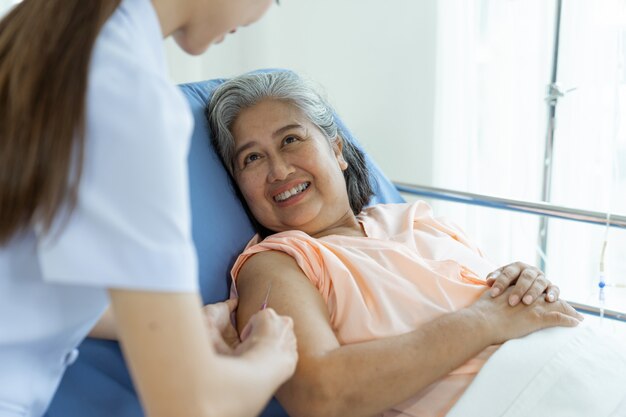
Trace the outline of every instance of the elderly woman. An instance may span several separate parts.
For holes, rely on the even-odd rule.
[[[293,318],[300,357],[295,375],[278,391],[278,398],[291,416],[369,416],[373,415],[442,416],[449,410],[499,343],[551,326],[576,326],[583,317],[558,297],[558,289],[548,283],[539,270],[517,262],[495,270],[458,228],[434,217],[426,203],[366,206],[372,192],[363,154],[344,138],[334,122],[332,109],[319,94],[295,74],[286,71],[240,76],[227,82],[216,91],[207,110],[215,146],[257,224],[259,233],[238,259],[231,273],[239,299],[238,324],[240,330],[269,297],[269,304],[279,313]]]

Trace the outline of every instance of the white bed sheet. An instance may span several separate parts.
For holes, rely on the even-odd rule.
[[[551,328],[505,343],[488,361],[460,399],[446,416],[448,417],[626,417],[626,344],[624,340],[598,328],[583,324],[576,328]]]

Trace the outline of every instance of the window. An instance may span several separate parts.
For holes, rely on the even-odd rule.
[[[553,66],[554,39],[557,19],[557,0],[477,0],[468,2],[438,1],[437,74],[435,101],[434,167],[433,184],[440,187],[521,200],[540,201],[542,196],[544,152],[549,122],[548,104],[545,100]],[[565,95],[557,100],[550,202],[569,207],[625,215],[626,206],[626,0],[597,1],[569,0],[562,3],[556,78]],[[548,276],[560,285],[566,299],[596,305],[600,255],[606,231],[604,227],[552,219],[548,221],[545,261]],[[538,242],[539,218],[450,203],[435,202],[436,210],[460,221],[499,265],[515,259],[536,263],[540,249]],[[608,233],[608,244],[606,256],[607,308],[626,311],[626,229],[611,228]]]

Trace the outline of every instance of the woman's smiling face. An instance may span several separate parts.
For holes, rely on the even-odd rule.
[[[308,120],[304,113],[291,103],[272,99],[266,99],[240,112],[232,125],[231,130],[235,143],[234,178],[255,218],[265,227],[273,231],[300,230],[314,236],[338,225],[348,216],[352,217],[343,171],[348,167],[341,154],[341,141],[337,140],[332,145],[318,127]]]

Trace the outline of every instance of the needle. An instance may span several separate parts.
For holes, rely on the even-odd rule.
[[[266,293],[264,301],[261,307],[261,310],[263,310],[267,308],[268,299],[269,297],[272,284],[271,281],[268,286],[267,293]]]

